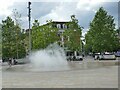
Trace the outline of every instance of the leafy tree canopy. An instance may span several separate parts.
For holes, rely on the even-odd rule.
[[[86,48],[88,51],[97,52],[113,51],[117,49],[118,49],[119,43],[116,32],[114,19],[113,16],[109,15],[108,14],[106,10],[105,11],[103,7],[100,7],[98,11],[96,13],[94,18],[90,24],[90,26],[89,30],[85,36],[86,42]]]

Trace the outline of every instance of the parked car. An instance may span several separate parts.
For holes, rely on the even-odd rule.
[[[16,64],[24,64],[29,63],[29,60],[23,58],[21,59],[16,59]]]
[[[74,52],[68,51],[66,51],[66,55],[67,61],[70,61],[74,58],[73,57]]]
[[[67,56],[66,55],[67,61],[72,61],[73,57],[72,55],[70,56],[71,55]]]
[[[78,52],[77,53],[75,56],[77,61],[82,61],[83,59],[83,55]]]
[[[116,57],[120,57],[120,51],[117,51],[115,54]]]
[[[100,55],[100,53],[95,53],[94,56],[94,60],[98,60]]]
[[[76,52],[71,51],[67,51],[66,54],[67,60],[70,61],[82,61],[83,59],[83,55],[82,55],[78,52],[74,53]]]
[[[2,63],[2,59],[0,59],[0,66]]]
[[[103,54],[98,53],[96,54],[95,55],[95,60],[116,60],[116,58],[114,54],[112,53],[101,53]]]

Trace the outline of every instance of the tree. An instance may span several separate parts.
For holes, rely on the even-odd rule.
[[[69,26],[69,28],[65,30],[64,34],[64,38],[66,38],[65,42],[65,46],[70,50],[77,51],[81,51],[82,43],[81,39],[82,33],[82,28],[79,26],[78,21],[75,17],[75,15],[72,15],[71,17],[71,21],[69,22],[67,26]]]
[[[33,24],[32,31],[32,48],[33,50],[38,49],[42,49],[47,47],[48,45],[53,43],[57,41],[58,40],[58,36],[57,35],[58,29],[54,27],[52,27],[52,22],[50,22],[45,25],[40,26],[37,24],[36,26],[36,23],[39,23],[38,20],[35,20]]]
[[[34,20],[33,27],[38,27],[40,23],[39,22],[38,20]]]
[[[21,25],[21,14],[16,10],[18,9],[13,9],[13,17],[15,21],[15,24],[19,26]]]
[[[24,57],[26,55],[25,44],[25,35],[21,30],[21,14],[16,10],[18,9],[13,9],[13,16],[15,23],[15,30],[16,36],[15,34],[16,40],[16,50],[17,58]]]
[[[12,43],[15,41],[14,36],[14,30],[13,32],[14,28],[14,21],[9,17],[7,17],[7,19],[3,21],[2,22],[2,54],[3,56],[1,57],[9,57],[13,56],[13,51],[15,50],[13,50],[15,46],[15,43]]]
[[[114,20],[113,16],[107,14],[107,10],[106,12],[103,7],[100,7],[98,11],[97,11],[95,16],[93,20],[90,24],[90,28],[86,35],[85,34],[86,44],[86,48],[88,51],[97,52],[113,51],[117,49],[115,48],[118,48],[119,43],[116,32]]]
[[[5,58],[13,57],[17,58],[21,58],[25,56],[26,52],[25,53],[25,48],[23,44],[23,36],[22,38],[23,34],[21,31],[21,29],[18,24],[14,24],[16,23],[10,18],[12,17],[7,17],[7,19],[6,20],[2,20],[2,57]],[[16,54],[20,53],[19,54],[19,55]]]
[[[0,23],[0,60],[2,57],[2,25]]]
[[[115,49],[120,50],[120,26],[116,31],[119,41],[119,43],[118,48]]]
[[[52,20],[47,20],[47,24],[40,26],[39,26],[38,22],[39,24],[38,20],[35,20],[33,24],[32,31],[32,43],[33,47],[31,48],[36,49],[46,48],[49,44],[55,43],[53,42],[58,42],[58,44],[60,39],[62,39],[58,36],[58,32],[59,32],[55,24],[55,23],[52,22]],[[63,31],[65,32],[63,34],[64,40],[65,44],[64,42],[65,47],[66,47],[71,50],[75,50],[80,51],[81,49],[81,42],[82,44],[80,37],[81,39],[82,29],[78,24],[78,20],[74,17],[76,16],[74,15],[71,16],[71,21],[68,23],[66,23],[66,26],[70,27],[69,28]],[[69,41],[68,39],[69,36]]]

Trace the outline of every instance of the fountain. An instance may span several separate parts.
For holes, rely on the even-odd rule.
[[[53,44],[51,44],[45,49],[33,52],[30,54],[29,59],[31,63],[30,62],[30,66],[32,69],[30,70],[39,71],[54,71],[67,70],[69,69],[68,64],[66,58],[65,52],[64,51],[60,46],[55,43]]]

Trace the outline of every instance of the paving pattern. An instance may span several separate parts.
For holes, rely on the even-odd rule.
[[[96,65],[90,64],[91,67],[91,65],[95,66],[91,68],[87,66],[86,65],[84,61],[82,62],[69,62],[70,68],[71,69],[59,71],[33,71],[25,70],[25,65],[20,65],[12,66],[12,68],[8,68],[8,66],[3,66],[2,79],[2,87],[5,88],[118,88],[118,66],[116,65],[112,65],[102,66],[97,68],[98,64]],[[96,62],[100,63],[97,61],[93,61],[93,63]],[[90,63],[92,61],[91,59]],[[83,67],[85,68],[82,68]]]

